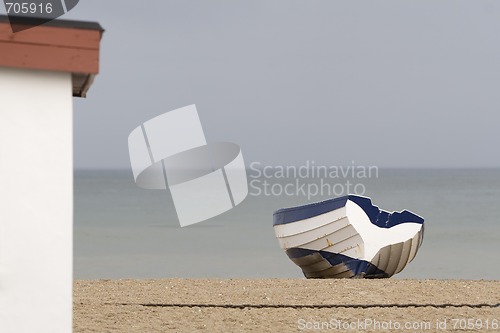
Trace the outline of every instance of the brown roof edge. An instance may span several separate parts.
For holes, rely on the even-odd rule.
[[[100,42],[104,31],[98,23],[92,22],[61,20],[55,20],[16,33],[12,32],[8,16],[0,15],[0,66],[17,68],[68,72],[72,73],[73,95],[84,98],[95,76],[99,71]],[[28,24],[33,24],[33,18],[26,18]]]
[[[44,26],[60,27],[67,28],[71,28],[87,30],[95,30],[103,32],[105,31],[98,22],[86,21],[63,20],[59,19],[52,20],[48,22],[44,22],[47,20],[29,17],[17,16],[10,16],[4,15],[0,15],[0,23],[9,23],[10,25],[11,20],[17,23],[22,24],[24,23],[28,25],[39,25],[40,22]]]

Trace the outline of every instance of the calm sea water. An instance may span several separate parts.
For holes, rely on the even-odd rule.
[[[122,278],[210,277],[223,278],[295,278],[303,276],[299,268],[293,264],[279,247],[272,228],[272,214],[275,209],[327,199],[331,196],[323,186],[323,192],[309,198],[301,192],[292,195],[256,195],[258,190],[265,191],[263,180],[274,186],[275,194],[286,184],[297,184],[293,178],[256,178],[246,200],[234,209],[219,216],[192,226],[180,228],[169,191],[144,190],[137,188],[129,171],[75,171],[75,279]],[[424,243],[415,259],[397,278],[500,279],[500,170],[427,170],[379,169],[378,177],[350,179],[351,184],[363,184],[356,189],[364,189],[376,205],[387,210],[408,209],[424,217],[426,225]],[[340,191],[348,179],[330,179],[330,184],[337,183],[336,191]],[[322,184],[316,179],[301,179],[301,183]],[[289,194],[295,190],[289,187]]]

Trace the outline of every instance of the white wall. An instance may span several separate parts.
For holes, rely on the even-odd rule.
[[[0,68],[0,333],[49,333],[72,332],[72,231],[73,209],[72,126],[72,86],[70,73],[64,73]]]

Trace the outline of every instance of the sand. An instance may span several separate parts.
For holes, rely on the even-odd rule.
[[[287,279],[222,280],[212,279],[164,279],[160,280],[112,280],[76,281],[74,289],[74,332],[306,332],[449,332],[457,331],[500,332],[500,281],[426,280],[321,280]]]

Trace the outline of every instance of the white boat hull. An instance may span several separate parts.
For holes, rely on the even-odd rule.
[[[389,213],[374,206],[369,198],[352,195],[308,205],[278,210],[274,214],[274,230],[281,248],[285,250],[290,259],[300,267],[307,278],[342,278],[357,277],[376,278],[389,277],[400,272],[413,260],[423,240],[424,220],[419,216],[407,211]]]

